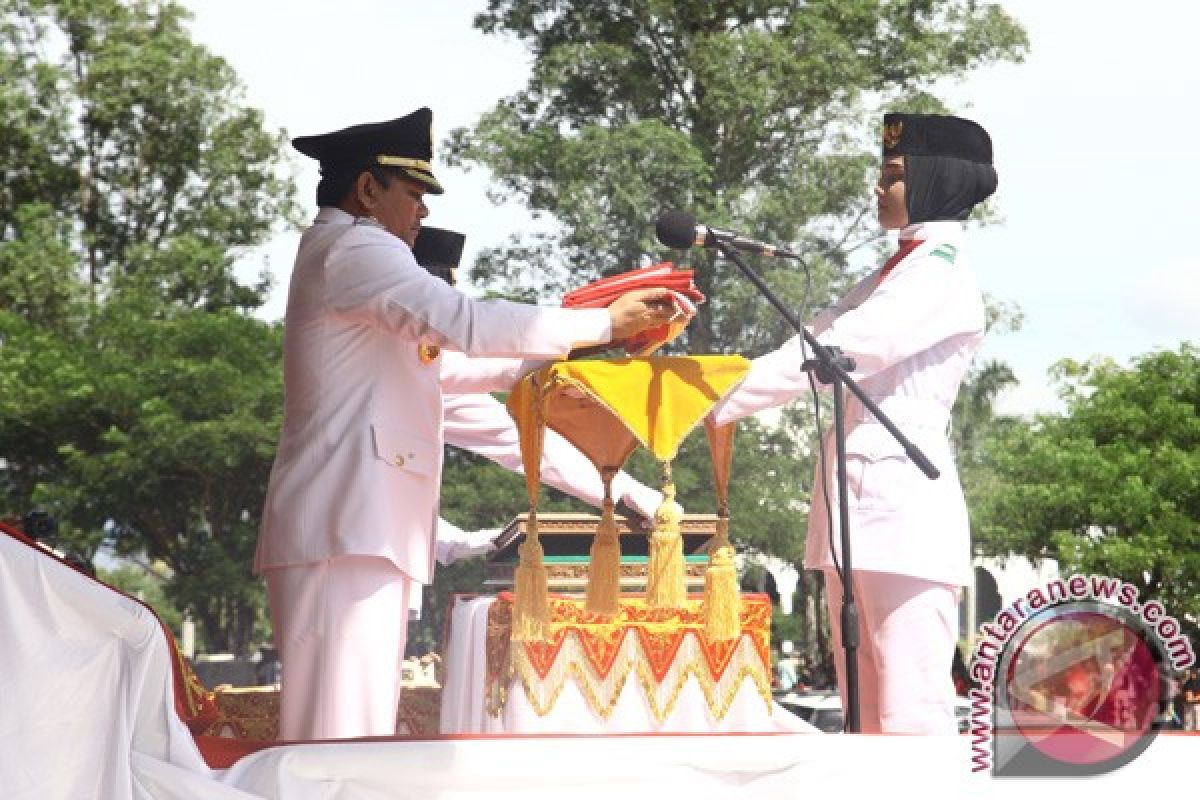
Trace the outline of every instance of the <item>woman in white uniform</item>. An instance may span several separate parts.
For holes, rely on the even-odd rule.
[[[940,470],[940,478],[929,481],[858,399],[847,393],[846,414],[847,486],[856,601],[860,619],[860,719],[862,732],[955,733],[951,663],[958,634],[957,597],[971,577],[969,523],[948,435],[951,410],[961,382],[985,331],[984,304],[965,248],[963,224],[975,205],[990,196],[997,186],[990,138],[980,125],[958,117],[893,113],[885,116],[881,173],[875,190],[881,227],[899,232],[899,251],[855,286],[837,305],[816,317],[809,328],[822,344],[836,346],[856,364],[851,377]],[[822,456],[814,481],[806,545],[805,567],[824,571],[839,687],[846,696],[840,625],[842,599],[835,452],[832,430],[823,437]],[[745,383],[713,412],[718,422],[727,422],[788,401],[809,389],[808,375],[801,366],[807,356],[799,336],[755,361]]]

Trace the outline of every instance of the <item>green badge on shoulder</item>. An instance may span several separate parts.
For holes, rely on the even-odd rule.
[[[952,264],[955,262],[957,254],[957,248],[950,244],[941,244],[929,255],[941,258]]]

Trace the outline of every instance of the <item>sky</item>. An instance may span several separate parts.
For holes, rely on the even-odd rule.
[[[956,111],[981,123],[991,133],[1000,182],[995,201],[1001,222],[971,232],[971,254],[985,293],[1023,309],[1024,325],[1018,332],[989,337],[979,357],[1005,361],[1021,382],[998,399],[998,410],[1011,414],[1062,410],[1046,371],[1059,359],[1111,358],[1124,365],[1133,357],[1200,339],[1200,255],[1192,246],[1200,203],[1200,159],[1194,143],[1200,130],[1200,72],[1194,65],[1200,4],[1184,0],[1008,0],[1000,4],[1026,27],[1032,45],[1024,63],[989,66],[941,89]],[[399,116],[425,104],[434,109],[435,141],[452,128],[471,125],[499,99],[523,87],[532,59],[517,40],[478,32],[470,25],[484,0],[261,0],[182,0],[194,13],[194,38],[231,63],[246,86],[246,102],[264,111],[267,125],[298,136]],[[543,225],[518,205],[494,206],[486,197],[490,178],[484,169],[464,170],[436,167],[447,194],[429,198],[429,224],[468,232],[464,261],[524,226]],[[261,315],[281,319],[299,231],[288,231],[242,257],[247,276],[267,265],[277,285]],[[316,164],[296,154],[293,164],[305,217],[315,214]]]

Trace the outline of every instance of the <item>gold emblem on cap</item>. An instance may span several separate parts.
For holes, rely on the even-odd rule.
[[[883,131],[883,142],[884,148],[889,150],[895,148],[899,143],[903,130],[903,121],[899,120],[891,124],[885,124]]]

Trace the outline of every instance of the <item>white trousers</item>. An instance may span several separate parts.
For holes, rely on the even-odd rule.
[[[958,628],[957,587],[903,575],[857,570],[854,577],[854,596],[859,618],[858,670],[861,732],[868,733],[952,734],[958,731],[954,709],[955,693],[951,669]],[[845,658],[841,633],[842,587],[836,571],[826,570],[825,581],[839,691],[845,707]]]
[[[406,641],[410,579],[387,559],[370,556],[344,556],[321,562],[265,570],[276,647],[282,664],[279,739],[302,740],[394,735],[400,688],[400,671]]]

